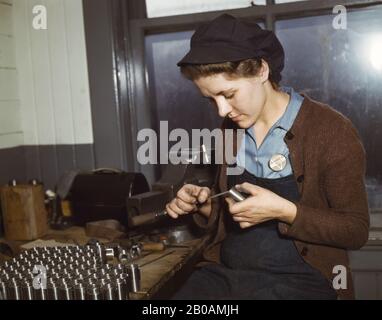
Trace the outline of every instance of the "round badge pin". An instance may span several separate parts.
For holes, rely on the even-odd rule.
[[[287,160],[285,156],[280,154],[274,154],[269,161],[269,168],[276,172],[282,171],[286,166],[287,162]]]

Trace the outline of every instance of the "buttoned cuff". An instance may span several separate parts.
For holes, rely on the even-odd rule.
[[[278,226],[279,232],[283,235],[287,236],[292,237],[296,234],[300,227],[303,221],[303,214],[302,205],[296,202],[293,203],[296,205],[297,210],[296,211],[296,216],[294,221],[291,225],[287,223],[283,222],[279,222]]]

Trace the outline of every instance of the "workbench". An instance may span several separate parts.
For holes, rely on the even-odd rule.
[[[130,293],[130,300],[151,299],[170,299],[175,290],[184,282],[191,273],[194,266],[200,258],[202,252],[209,240],[208,235],[200,238],[183,242],[177,245],[167,247],[164,251],[143,251],[142,256],[133,262],[140,266],[141,272],[141,287],[139,292],[135,293]],[[40,239],[45,240],[54,240],[61,243],[84,245],[91,239],[86,236],[84,228],[75,226],[64,230],[49,230],[48,234]],[[96,239],[103,243],[107,244],[110,240],[100,239]],[[21,246],[24,242],[17,242]]]
[[[153,299],[170,299],[172,295],[187,278],[191,274],[196,263],[200,258],[202,252],[209,241],[209,237],[205,236],[191,241],[184,242],[177,247],[168,247],[164,251],[154,252],[144,251],[142,257],[134,261],[141,267],[141,288],[139,292],[135,293],[130,293],[130,300]],[[355,251],[349,251],[349,256],[356,292],[357,299],[381,299],[382,287],[382,228],[379,230],[370,230],[370,238],[368,242],[361,250]],[[91,239],[86,236],[85,229],[81,227],[72,227],[62,231],[54,230],[50,230],[46,236],[42,237],[42,240],[54,240],[61,243],[84,245]],[[15,248],[26,242],[13,242]],[[106,239],[96,239],[105,244],[111,241]]]

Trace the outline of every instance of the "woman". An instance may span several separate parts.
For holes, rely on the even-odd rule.
[[[241,175],[227,175],[228,164],[223,164],[219,171],[219,182],[214,190],[186,184],[166,207],[168,214],[174,218],[194,212],[194,221],[213,235],[213,240],[204,253],[204,261],[175,295],[174,299],[324,299],[353,298],[353,291],[346,250],[361,248],[368,240],[369,217],[364,181],[365,167],[365,153],[357,133],[348,119],[329,107],[297,93],[291,88],[278,87],[284,63],[283,48],[274,33],[262,29],[256,24],[239,20],[229,15],[223,15],[197,29],[191,40],[191,51],[178,63],[183,74],[195,83],[201,93],[215,104],[220,116],[224,118],[223,128],[246,129],[241,145],[236,146],[236,166],[245,168]],[[210,195],[234,187],[250,196],[244,201],[236,202],[228,197],[209,199]]]

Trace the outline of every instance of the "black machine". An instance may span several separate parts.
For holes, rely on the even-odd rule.
[[[123,225],[127,226],[128,217],[126,213],[126,199],[135,195],[147,192],[150,190],[147,180],[141,173],[125,172],[114,169],[99,169],[91,172],[83,172],[76,174],[71,186],[69,193],[66,199],[70,201],[72,214],[72,222],[77,225],[84,225],[88,222],[93,221],[112,219],[120,221]]]

